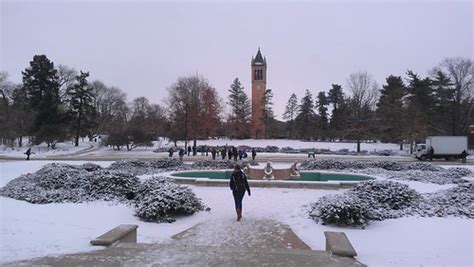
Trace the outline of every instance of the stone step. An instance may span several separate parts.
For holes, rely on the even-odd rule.
[[[4,266],[28,266],[35,265],[58,266],[140,266],[148,265],[171,266],[260,266],[264,265],[271,266],[326,266],[330,267],[355,266],[366,266],[351,258],[334,256],[324,251],[301,250],[293,249],[253,249],[234,247],[200,246],[191,245],[183,246],[182,244],[174,243],[159,244],[121,243],[116,247],[112,247],[101,250],[90,252],[65,255],[54,257],[46,257],[25,261],[15,262]]]

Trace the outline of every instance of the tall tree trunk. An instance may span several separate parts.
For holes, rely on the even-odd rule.
[[[82,115],[82,99],[81,97],[78,113],[79,113],[78,116],[76,128],[75,147],[79,146],[79,141],[80,131]]]

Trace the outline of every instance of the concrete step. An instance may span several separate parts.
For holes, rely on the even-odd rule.
[[[324,251],[318,251],[291,249],[253,249],[234,247],[201,246],[191,245],[183,245],[179,243],[155,244],[126,244],[124,243],[117,246],[91,252],[65,255],[54,257],[47,257],[11,263],[4,266],[30,266],[34,265],[49,266],[146,266],[154,265],[163,266],[326,266],[330,267],[355,266],[365,266],[352,258],[333,256]]]

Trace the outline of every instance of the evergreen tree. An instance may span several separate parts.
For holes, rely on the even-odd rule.
[[[289,135],[289,137],[292,138],[294,137],[295,119],[297,115],[297,113],[299,109],[298,102],[296,94],[293,93],[290,97],[285,108],[285,111],[283,115],[283,119],[287,120],[287,124]]]
[[[381,95],[377,104],[377,111],[376,111],[381,138],[382,142],[400,143],[402,145],[404,138],[404,128],[405,123],[404,118],[405,113],[404,108],[405,108],[403,103],[406,90],[405,86],[401,77],[391,75],[386,78],[386,83],[380,91]]]
[[[434,105],[434,119],[435,125],[433,135],[445,135],[454,134],[453,128],[454,130],[457,127],[452,125],[456,120],[455,116],[456,114],[456,106],[454,98],[455,92],[453,85],[450,79],[446,74],[439,70],[433,75],[432,81],[432,85],[434,97],[435,104]]]
[[[329,90],[328,97],[329,103],[332,104],[333,110],[332,108],[331,118],[329,126],[329,132],[331,139],[338,138],[344,138],[344,116],[343,112],[342,107],[345,103],[344,94],[341,85],[336,84],[332,84],[332,88]]]
[[[68,90],[68,94],[70,103],[70,116],[74,122],[75,142],[75,146],[79,146],[79,137],[82,136],[87,135],[91,136],[91,130],[93,129],[94,115],[95,115],[94,104],[93,88],[89,86],[87,79],[90,73],[81,71],[79,75],[76,78],[76,83],[71,86]]]
[[[59,92],[59,86],[57,72],[54,67],[54,63],[49,60],[45,55],[36,55],[30,63],[30,67],[25,69],[22,73],[23,75],[23,87],[26,92],[29,107],[35,115],[32,129],[32,133],[35,137],[35,143],[39,144],[44,141],[54,149],[57,142],[65,139],[67,135],[66,126],[66,116],[59,108],[60,103]]]
[[[265,90],[265,91],[261,101],[262,105],[262,117],[261,119],[265,128],[264,133],[265,139],[268,139],[269,128],[270,130],[271,128],[272,123],[274,119],[273,107],[272,109],[273,104],[272,97],[273,99],[273,94],[271,89],[270,89]]]
[[[315,121],[314,104],[311,92],[307,89],[305,95],[302,99],[299,108],[299,112],[296,118],[296,128],[298,132],[299,137],[307,140],[311,139],[314,128]]]
[[[329,105],[329,101],[324,91],[318,93],[316,106],[318,110],[318,127],[320,128],[321,132],[320,138],[324,140],[327,134],[329,120],[328,119],[328,112],[327,114],[328,109],[327,106]]]
[[[251,105],[250,101],[241,84],[238,78],[235,78],[229,89],[228,103],[231,108],[231,112],[228,123],[231,131],[230,135],[239,138],[244,138],[249,136],[249,128],[251,116]]]
[[[406,113],[407,123],[407,139],[411,141],[411,152],[414,142],[422,140],[429,135],[433,128],[434,123],[433,118],[435,104],[433,92],[431,85],[432,85],[432,81],[428,78],[421,79],[416,73],[409,71],[407,72],[408,82],[407,90],[408,94],[406,99],[407,105]]]

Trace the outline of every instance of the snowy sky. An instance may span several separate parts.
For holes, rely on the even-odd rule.
[[[0,70],[8,72],[13,82],[21,82],[21,73],[35,54],[45,54],[54,62],[90,72],[92,79],[100,79],[108,85],[118,86],[128,94],[129,100],[139,96],[145,96],[155,103],[161,103],[167,94],[166,89],[180,76],[200,74],[207,78],[226,101],[228,87],[235,77],[239,77],[248,93],[250,93],[250,61],[259,46],[268,63],[268,87],[274,90],[275,113],[280,116],[291,93],[295,92],[300,100],[306,88],[315,93],[330,88],[332,83],[344,84],[350,72],[369,71],[381,85],[388,74],[404,75],[408,68],[423,75],[444,58],[458,56],[474,58],[474,14],[473,1],[431,1],[427,0],[405,1],[319,1],[315,2],[265,1],[233,1],[225,3],[214,1],[94,1],[1,1],[1,39]]]

